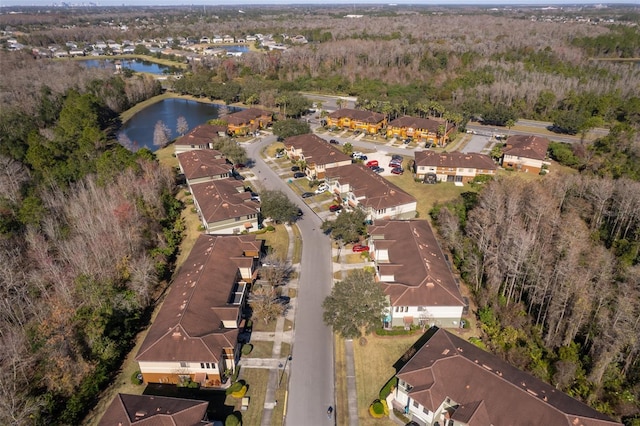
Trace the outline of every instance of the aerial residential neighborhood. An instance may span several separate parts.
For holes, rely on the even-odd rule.
[[[640,164],[639,150],[640,10],[635,3],[555,5],[322,4],[118,6],[68,3],[28,6],[9,0],[0,7],[0,72],[2,79],[0,122],[0,424],[15,425],[315,425],[366,426],[609,425],[638,426],[640,419]]]

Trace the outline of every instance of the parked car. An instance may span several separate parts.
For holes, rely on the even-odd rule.
[[[237,169],[242,169],[246,167],[246,165],[242,163],[238,163],[234,165],[234,168]]]
[[[368,159],[368,157],[366,155],[362,155],[358,158],[363,161],[369,160]]]
[[[316,190],[315,193],[318,194],[325,192],[329,190],[329,185],[325,183],[321,183]]]
[[[353,132],[354,136],[355,136],[359,135],[361,132],[361,130],[356,130]]]
[[[391,159],[389,163],[389,167],[398,167],[402,165],[402,160],[398,159]]]
[[[402,175],[404,171],[405,170],[400,167],[396,167],[391,170],[391,174]]]
[[[292,166],[291,169],[291,171],[295,172],[300,171],[300,167],[298,166]]]
[[[295,178],[301,178],[306,177],[306,174],[302,172],[295,172],[293,176]]]
[[[381,167],[373,167],[372,170],[376,173],[380,174],[380,173],[384,172],[385,169]]]
[[[281,158],[285,157],[285,152],[283,151],[278,151],[276,154],[275,158]]]
[[[233,177],[236,180],[245,180],[245,177],[239,174],[234,174]]]
[[[301,197],[304,198],[309,198],[314,196],[315,194],[311,192],[305,192],[301,194]]]
[[[353,246],[352,251],[355,252],[365,252],[369,251],[369,246],[365,245],[357,244]]]
[[[329,142],[330,144],[334,144],[339,145],[340,143],[339,141],[335,139],[331,139]]]
[[[299,217],[303,216],[303,212],[301,208],[298,208],[297,212],[297,216]]]
[[[366,166],[370,168],[377,167],[379,166],[379,162],[376,160],[371,160],[366,163]]]
[[[398,160],[403,161],[403,156],[398,154],[392,154],[392,159],[394,160]]]
[[[329,207],[329,211],[333,212],[337,212],[343,209],[341,205],[334,204]]]
[[[360,157],[364,155],[363,153],[359,151],[352,152],[350,156],[355,159],[359,159]]]

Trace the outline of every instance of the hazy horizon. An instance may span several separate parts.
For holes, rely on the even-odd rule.
[[[559,0],[549,1],[530,0],[515,3],[507,0],[488,1],[484,0],[439,0],[427,1],[405,0],[387,1],[353,0],[346,3],[342,0],[329,0],[325,1],[311,0],[267,0],[263,3],[259,3],[255,0],[223,0],[214,3],[210,1],[200,0],[191,1],[169,0],[158,1],[154,0],[138,0],[126,1],[118,0],[96,1],[69,1],[29,0],[0,0],[0,7],[31,6],[59,6],[63,3],[73,6],[86,6],[93,2],[96,6],[184,6],[194,5],[219,6],[234,6],[238,5],[250,6],[285,5],[322,5],[333,4],[343,6],[358,5],[423,5],[442,6],[463,5],[478,6],[484,5],[489,6],[556,6],[603,5],[639,5],[638,0],[621,0],[613,2],[606,2],[594,0],[587,0],[575,2]]]

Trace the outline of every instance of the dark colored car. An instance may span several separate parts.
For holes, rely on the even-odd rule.
[[[365,252],[369,251],[369,246],[365,245],[357,244],[353,246],[352,251],[355,252]]]
[[[403,142],[405,145],[410,143],[411,141],[412,140],[408,138],[403,141]]]
[[[342,210],[342,206],[340,205],[334,204],[336,205],[332,205],[329,207],[329,211],[334,212],[336,212]]]
[[[380,173],[384,172],[385,169],[381,167],[373,167],[372,170],[376,173],[380,174]]]
[[[402,160],[396,160],[392,159],[389,163],[389,167],[393,168],[397,167],[401,167],[402,163]]]
[[[298,208],[297,215],[299,217],[303,216],[303,212],[301,208]]]
[[[358,158],[363,161],[369,160],[368,159],[368,157],[366,155],[362,155]]]
[[[332,139],[328,142],[331,144],[335,144],[338,145],[341,143],[338,140]]]
[[[312,192],[305,192],[301,194],[301,197],[304,198],[309,198],[314,196],[315,194]]]
[[[403,156],[398,154],[392,154],[392,159],[394,160],[398,160],[403,161]]]
[[[400,167],[396,167],[391,170],[391,174],[402,175],[404,171],[405,170]]]
[[[241,169],[246,167],[246,165],[242,163],[238,163],[234,165],[234,168],[237,169]]]
[[[294,173],[293,177],[296,178],[301,178],[306,177],[306,174],[302,172],[298,172]]]
[[[245,180],[245,177],[239,174],[234,174],[233,176],[235,180]]]
[[[298,166],[292,166],[291,169],[291,171],[295,172],[300,171],[300,167]]]

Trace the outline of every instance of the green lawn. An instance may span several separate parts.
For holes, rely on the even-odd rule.
[[[249,355],[242,354],[242,358],[271,358],[273,351],[273,341],[252,341],[251,344],[254,347]]]

